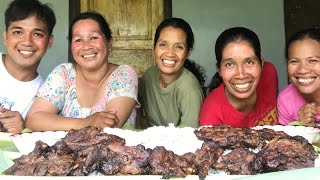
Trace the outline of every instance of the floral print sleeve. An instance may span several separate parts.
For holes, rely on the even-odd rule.
[[[60,65],[59,65],[48,75],[43,84],[39,89],[37,93],[37,97],[40,97],[45,99],[51,102],[57,106],[59,110],[63,110],[62,109],[65,103],[65,96],[67,93],[67,88],[66,86],[71,83],[72,84],[75,78],[73,75],[73,78],[68,78],[68,74],[70,73],[70,69],[73,69],[73,65],[70,63],[64,63]]]
[[[108,89],[107,93],[108,101],[116,97],[124,96],[132,98],[136,100],[137,102],[138,84],[138,78],[136,73],[134,69],[131,67],[127,65],[120,65],[111,75],[111,77],[107,84],[107,89]]]

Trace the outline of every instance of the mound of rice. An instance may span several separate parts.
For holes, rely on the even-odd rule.
[[[189,152],[195,153],[196,149],[201,148],[203,142],[196,137],[194,133],[194,128],[187,127],[181,128],[177,128],[171,123],[168,127],[163,126],[159,126],[151,127],[142,131],[137,131],[139,132],[129,130],[125,130],[114,128],[105,128],[104,131],[106,133],[113,134],[125,139],[127,146],[135,146],[139,144],[152,149],[158,146],[162,146],[178,155],[182,155]]]

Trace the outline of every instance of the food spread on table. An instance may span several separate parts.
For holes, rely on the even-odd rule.
[[[319,159],[319,155],[315,151],[312,145],[304,138],[300,136],[291,136],[284,132],[266,128],[255,129],[243,128],[232,128],[224,125],[202,127],[198,129],[186,128],[173,128],[153,127],[140,132],[128,131],[117,129],[108,129],[103,131],[97,128],[89,127],[83,129],[70,131],[66,136],[51,146],[41,141],[37,141],[32,152],[14,160],[14,164],[3,173],[11,175],[57,175],[61,176],[68,175],[74,175],[79,176],[96,174],[105,175],[160,175],[165,178],[176,177],[185,177],[189,175],[198,175],[201,179],[213,172],[224,172],[228,174],[249,175],[303,168],[315,166],[315,161]]]

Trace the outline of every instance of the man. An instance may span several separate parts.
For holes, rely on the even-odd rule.
[[[37,69],[43,56],[44,56],[48,48],[52,47],[53,39],[52,32],[56,22],[55,15],[53,11],[47,4],[43,4],[37,0],[14,0],[9,5],[5,12],[5,22],[6,28],[3,34],[4,46],[5,44],[7,50],[6,54],[0,53],[0,131],[6,131],[12,133],[20,133],[24,128],[24,121],[26,114],[32,103],[35,95],[38,89],[43,82],[43,78],[38,74]]]

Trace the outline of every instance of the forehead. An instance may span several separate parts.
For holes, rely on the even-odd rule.
[[[291,43],[289,48],[293,47],[297,47],[302,49],[302,48],[306,46],[311,47],[319,48],[320,46],[320,42],[316,40],[309,38],[303,38],[305,39],[297,40]]]
[[[30,16],[25,19],[16,21],[12,21],[9,26],[8,29],[8,30],[16,28],[27,30],[38,30],[42,31],[46,33],[48,33],[47,27],[45,23],[40,19],[33,15],[31,16]]]
[[[240,55],[242,53],[247,53],[251,52],[254,53],[254,49],[251,44],[247,41],[243,40],[238,40],[236,41],[230,42],[225,46],[223,50],[223,54],[235,52]]]
[[[167,27],[161,30],[160,34],[159,39],[172,40],[178,40],[184,42],[186,42],[186,34],[182,29],[173,27],[169,26],[171,27]]]
[[[101,32],[100,26],[99,25],[95,20],[89,19],[83,19],[78,21],[73,25],[72,32],[75,33],[83,31],[97,31]]]

